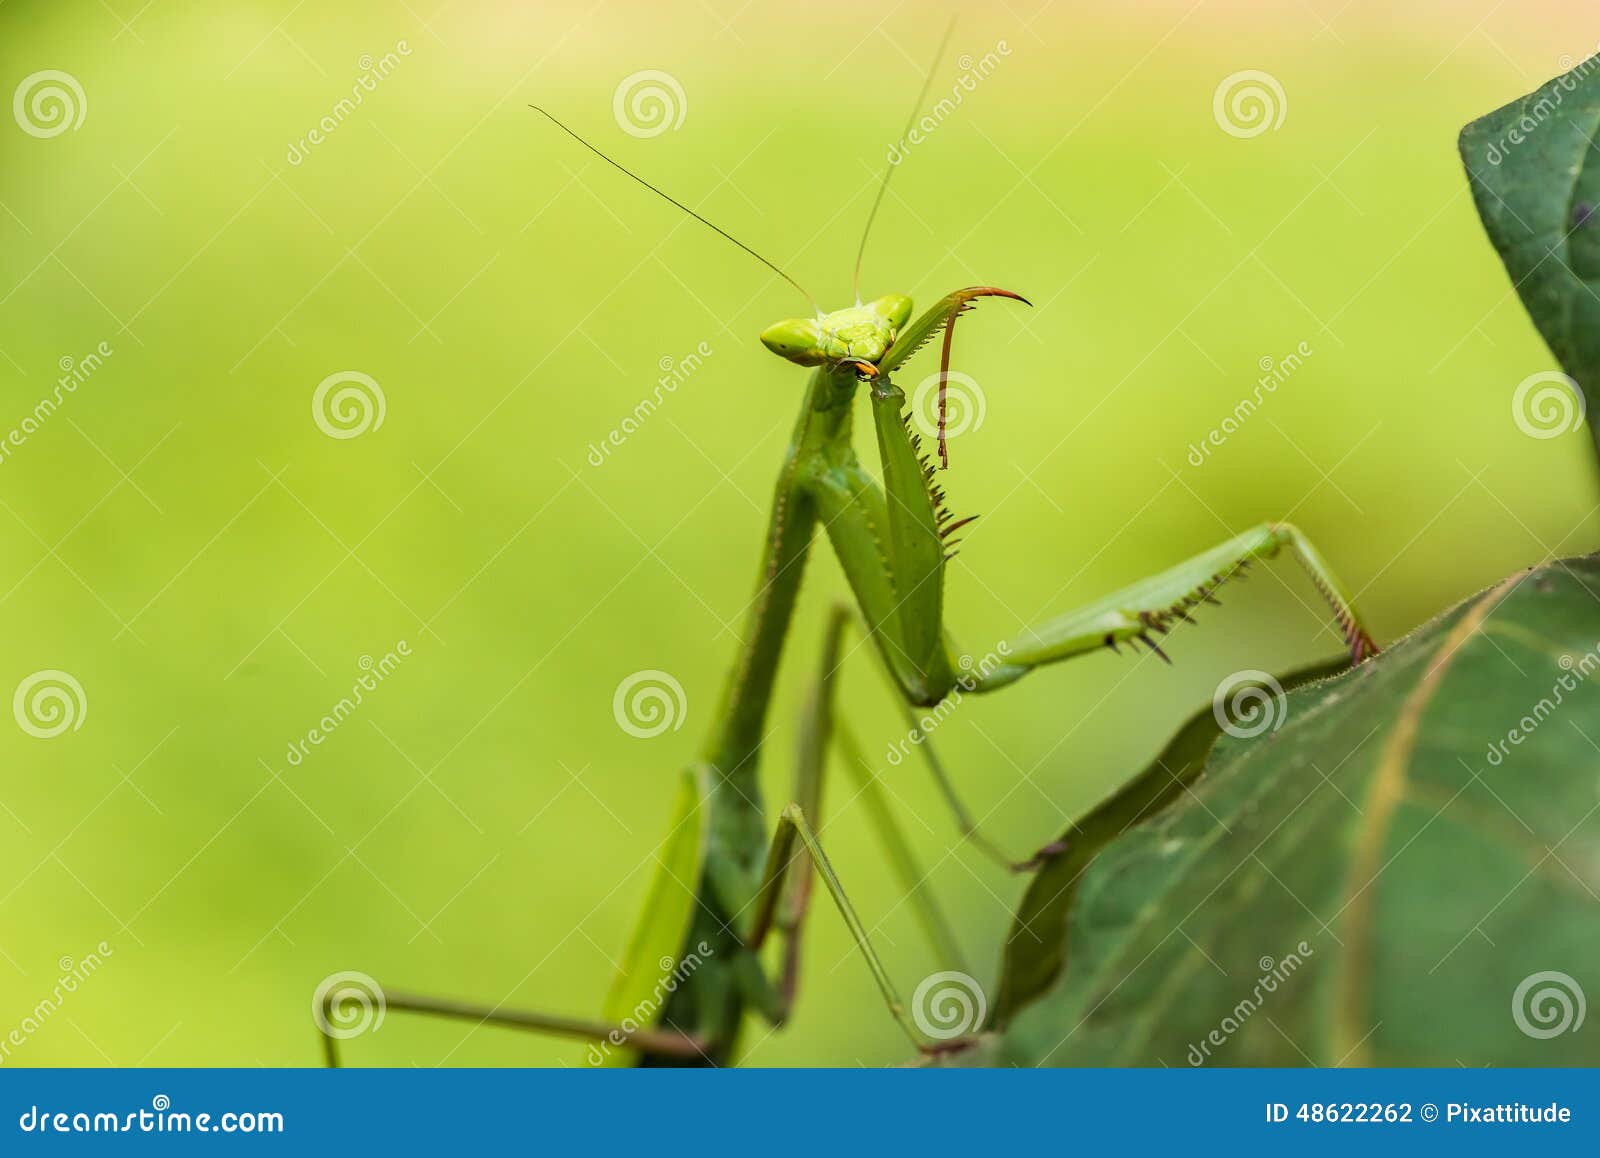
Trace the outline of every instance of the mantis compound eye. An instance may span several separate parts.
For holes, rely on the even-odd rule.
[[[802,365],[818,365],[827,359],[822,348],[822,336],[815,319],[789,319],[770,326],[761,334],[760,339],[769,350],[790,361]]]
[[[899,294],[889,294],[869,302],[869,308],[888,321],[893,330],[897,333],[904,328],[910,318],[913,306],[912,298]]]

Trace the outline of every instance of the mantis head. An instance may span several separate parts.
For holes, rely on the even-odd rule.
[[[875,365],[887,352],[910,317],[913,301],[905,295],[890,294],[865,304],[806,319],[789,319],[770,326],[761,335],[761,341],[768,349],[789,361],[804,366],[822,366],[848,361]]]

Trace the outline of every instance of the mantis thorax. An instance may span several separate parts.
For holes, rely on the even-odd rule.
[[[789,319],[770,326],[761,334],[761,340],[768,349],[789,361],[806,366],[825,365],[847,360],[876,364],[888,350],[910,317],[913,301],[905,295],[891,294],[867,303],[806,319]]]

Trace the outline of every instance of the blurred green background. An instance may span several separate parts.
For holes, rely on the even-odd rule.
[[[316,1064],[310,996],[329,973],[359,969],[388,985],[574,1014],[595,1013],[643,892],[676,778],[707,726],[752,583],[763,512],[805,375],[759,348],[756,333],[805,306],[762,268],[583,152],[525,107],[535,99],[789,269],[831,307],[848,303],[850,264],[886,147],[898,134],[949,11],[940,5],[832,3],[238,3],[11,0],[0,9],[0,89],[58,69],[82,86],[82,124],[50,137],[0,122],[0,429],[14,429],[102,341],[113,353],[0,463],[0,691],[43,669],[69,672],[84,688],[82,726],[49,740],[0,727],[0,1038],[52,992],[60,964],[108,943],[106,964],[6,1058],[7,1064]],[[974,651],[1268,518],[1292,517],[1334,561],[1385,642],[1512,568],[1594,546],[1599,529],[1588,435],[1530,439],[1511,420],[1515,385],[1552,365],[1479,229],[1453,147],[1458,128],[1592,52],[1596,32],[1577,2],[1119,4],[969,4],[933,90],[950,93],[966,57],[1008,51],[900,169],[867,257],[865,290],[933,297],[974,281],[1019,289],[1037,308],[984,307],[961,327],[956,356],[988,403],[983,426],[954,440],[947,486],[957,513],[984,513],[948,583],[950,622]],[[937,737],[971,803],[998,840],[1023,855],[1143,759],[1234,670],[1285,668],[1338,651],[1313,592],[1289,563],[1275,565],[1170,643],[1176,666],[1099,654],[962,707]],[[962,846],[918,767],[880,760],[901,731],[872,666],[861,656],[844,673],[845,712],[874,754],[983,983],[991,985],[1018,882]],[[832,908],[819,904],[807,946],[807,985],[790,1029],[748,1034],[748,1062],[765,1065],[893,1063],[906,1052]],[[938,968],[843,782],[830,793],[824,838],[903,988]],[[346,1050],[351,1064],[577,1064],[582,1048],[527,1035],[393,1017]],[[815,555],[777,702],[766,779],[779,797],[825,604],[846,589],[827,551]],[[682,728],[645,741],[617,727],[612,692],[638,669],[670,671],[688,700]],[[370,375],[386,399],[382,426],[333,439],[312,418],[316,386],[342,370]],[[1227,75],[1266,70],[1283,90],[1281,126],[1247,139],[1222,131],[1212,97]],[[668,72],[683,90],[677,129],[636,138],[612,116],[617,86],[642,69]],[[330,740],[293,765],[287,748],[402,639],[413,651]],[[1314,352],[1201,467],[1189,453],[1300,342]],[[714,352],[598,467],[588,454],[700,342]],[[290,152],[389,52],[398,63],[295,164]]]

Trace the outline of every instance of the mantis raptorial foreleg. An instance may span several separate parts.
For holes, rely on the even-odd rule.
[[[1299,530],[1288,523],[1262,524],[1172,568],[1000,644],[981,662],[956,656],[943,631],[943,575],[951,530],[966,521],[953,519],[943,505],[944,494],[933,484],[934,472],[906,420],[904,394],[881,372],[871,383],[871,404],[883,466],[883,487],[853,463],[813,481],[819,511],[874,638],[905,698],[915,705],[935,704],[956,687],[983,693],[1007,685],[1034,668],[1126,642],[1142,644],[1166,658],[1156,640],[1203,603],[1216,603],[1215,590],[1259,560],[1271,558],[1287,547],[1301,563],[1332,610],[1355,663],[1377,651],[1350,596],[1321,555]]]

